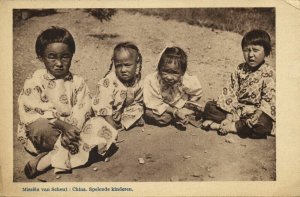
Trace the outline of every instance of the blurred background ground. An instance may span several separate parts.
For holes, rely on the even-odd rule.
[[[16,139],[16,127],[19,120],[17,109],[17,99],[26,78],[31,73],[44,66],[36,57],[34,49],[36,38],[41,31],[52,25],[64,27],[70,31],[74,37],[76,44],[76,52],[73,58],[71,71],[84,77],[92,93],[94,93],[97,81],[102,77],[108,69],[113,48],[118,43],[124,41],[134,41],[140,49],[143,56],[143,65],[142,76],[154,71],[157,63],[159,54],[166,44],[173,44],[181,47],[188,53],[188,72],[197,75],[202,85],[204,92],[202,104],[218,96],[222,86],[236,66],[243,61],[240,43],[242,38],[242,34],[254,28],[260,28],[268,31],[273,39],[273,52],[268,60],[275,68],[275,14],[274,9],[245,9],[240,8],[234,9],[123,9],[102,11],[77,9],[39,10],[24,12],[14,10],[13,52],[14,120],[14,182],[40,181],[38,179],[27,180],[23,172],[23,167],[31,157]],[[276,180],[276,141],[274,137],[262,140],[242,139],[235,135],[219,136],[214,132],[208,132],[192,127],[188,127],[187,131],[178,131],[171,126],[163,128],[146,125],[142,128],[135,128],[129,131],[119,133],[119,140],[125,140],[119,144],[117,152],[111,157],[109,162],[99,161],[87,167],[73,170],[72,174],[63,174],[60,179],[56,179],[52,169],[38,178],[42,180],[49,181],[192,181],[215,181]],[[137,158],[143,158],[146,162],[140,165]],[[96,167],[97,171],[92,170]]]

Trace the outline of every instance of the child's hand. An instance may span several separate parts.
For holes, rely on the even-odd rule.
[[[66,123],[64,130],[62,134],[62,138],[61,142],[62,146],[66,147],[67,146],[71,144],[73,144],[79,146],[80,134],[80,130],[76,127],[72,125]]]
[[[194,111],[186,108],[182,108],[178,110],[182,111],[181,112],[187,116],[194,114]]]
[[[251,128],[253,127],[253,125],[257,124],[259,118],[263,112],[260,110],[256,110],[256,112],[252,115],[251,119],[247,119],[246,121],[247,125]]]
[[[72,143],[79,144],[80,135],[80,131],[79,128],[68,123],[60,120],[56,120],[54,123],[56,127],[62,131],[62,135],[61,142],[62,146],[66,147],[70,144]]]

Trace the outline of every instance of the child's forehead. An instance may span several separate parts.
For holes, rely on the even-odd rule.
[[[245,48],[264,48],[264,46],[259,44],[256,44],[250,43],[242,47]]]
[[[133,49],[127,48],[121,48],[117,50],[116,50],[114,55],[116,59],[117,58],[135,58],[137,54],[137,51]]]
[[[59,50],[57,51],[64,50],[69,50],[70,52],[70,46],[68,44],[61,42],[51,42],[53,43],[48,43],[45,48],[45,50]]]

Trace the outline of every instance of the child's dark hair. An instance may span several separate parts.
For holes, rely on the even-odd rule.
[[[42,57],[46,48],[48,44],[55,43],[62,43],[67,44],[72,54],[76,53],[75,52],[75,42],[73,38],[73,37],[69,31],[63,28],[55,26],[53,26],[43,31],[37,38],[35,47],[36,53],[38,57]]]
[[[173,62],[178,65],[183,72],[184,73],[186,72],[187,66],[187,56],[186,54],[181,48],[177,47],[167,47],[162,54],[158,64],[158,70],[160,71],[165,64],[171,63]]]
[[[251,31],[250,31],[245,34],[243,38],[241,43],[242,47],[243,48],[249,45],[260,45],[264,47],[264,51],[266,56],[270,56],[269,55],[271,51],[271,39],[269,35],[266,31],[256,29]]]
[[[106,77],[111,71],[114,64],[114,60],[116,52],[123,48],[126,49],[132,49],[136,51],[138,55],[137,60],[139,64],[138,76],[138,80],[142,79],[141,78],[142,62],[142,56],[137,46],[131,42],[122,42],[118,44],[117,44],[114,49],[113,52],[113,57],[111,59],[111,64],[110,64],[108,72],[106,73],[104,77]]]

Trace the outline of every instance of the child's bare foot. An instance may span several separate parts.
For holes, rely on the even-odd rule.
[[[237,132],[235,124],[235,122],[233,121],[228,122],[230,121],[226,122],[226,124],[222,124],[220,125],[220,129],[218,131],[219,134],[222,135],[226,135],[228,133],[235,133]]]
[[[213,122],[210,126],[211,129],[214,130],[219,130],[220,128],[220,124]]]
[[[220,124],[214,122],[210,120],[205,120],[202,124],[202,129],[207,130],[211,130],[209,129],[216,130],[220,129]]]
[[[210,129],[210,125],[214,122],[210,120],[205,120],[202,124],[201,128],[207,131]]]

